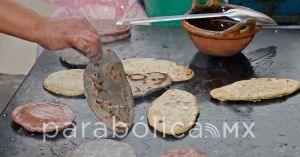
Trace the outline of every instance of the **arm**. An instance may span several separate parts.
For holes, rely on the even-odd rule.
[[[82,18],[72,18],[60,20],[52,20],[46,17],[40,15],[22,6],[11,0],[0,0],[0,32],[20,38],[26,40],[30,41],[35,42],[41,45],[45,48],[53,50],[62,49],[73,46],[74,47],[89,57],[99,56],[102,47],[100,39],[96,30],[90,25],[86,19]]]

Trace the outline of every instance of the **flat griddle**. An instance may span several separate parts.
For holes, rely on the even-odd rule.
[[[190,40],[186,32],[180,28],[170,27],[135,27],[131,38],[123,41],[114,43],[106,46],[118,53],[120,58],[137,57],[149,57],[165,59],[190,66],[195,72],[195,77],[189,81],[173,84],[170,88],[177,88],[188,91],[196,95],[201,105],[200,115],[198,120],[203,126],[203,137],[194,139],[188,136],[181,139],[169,137],[163,138],[159,133],[155,139],[151,128],[146,138],[141,139],[133,136],[133,131],[125,139],[117,139],[133,146],[139,157],[154,157],[158,154],[175,148],[186,147],[193,147],[201,150],[211,157],[235,157],[300,156],[300,95],[297,93],[289,97],[255,103],[239,102],[219,102],[210,98],[209,91],[214,88],[237,80],[255,77],[280,77],[300,80],[300,30],[288,29],[266,29],[257,34],[252,43],[239,55],[227,58],[214,58],[199,53]],[[84,99],[80,98],[66,98],[53,95],[44,90],[42,84],[44,78],[50,73],[66,69],[59,61],[59,54],[44,51],[17,92],[11,100],[1,115],[0,122],[0,157],[32,157],[43,156],[47,157],[58,156],[64,156],[67,150],[71,149],[84,142],[93,139],[91,131],[95,127],[88,127],[85,138],[80,138],[81,128],[77,128],[77,138],[65,139],[61,134],[54,139],[49,139],[43,143],[41,134],[29,133],[11,121],[10,113],[15,107],[30,102],[55,102],[67,104],[78,114],[75,120],[78,127],[83,122],[98,122]],[[225,138],[213,138],[205,129],[205,123],[210,123],[214,125],[220,130],[222,136],[222,123],[226,121],[229,125],[239,121],[239,137],[235,139],[234,134]],[[135,100],[136,112],[135,123],[140,122],[147,123],[146,112],[151,102],[160,95],[163,91]],[[249,136],[245,138],[241,137],[245,130],[242,126],[243,121],[249,125],[255,121],[253,131],[255,138]],[[145,129],[139,125],[136,129],[138,134],[143,134]],[[111,138],[111,132],[107,137]]]

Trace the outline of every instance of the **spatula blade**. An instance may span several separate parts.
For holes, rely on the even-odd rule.
[[[113,51],[108,49],[103,52],[101,59],[94,61],[90,61],[85,70],[84,76],[84,80],[85,94],[89,105],[92,110],[100,121],[106,124],[106,127],[110,129],[114,132],[120,134],[126,133],[132,125],[135,113],[133,107],[134,107],[134,103],[131,89],[125,74],[121,61]]]

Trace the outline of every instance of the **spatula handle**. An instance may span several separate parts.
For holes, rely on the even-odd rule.
[[[175,21],[180,20],[195,19],[206,18],[221,17],[226,15],[223,13],[209,13],[207,14],[197,14],[185,15],[167,16],[155,17],[140,19],[123,19],[117,22],[116,25],[148,25],[149,23],[160,22]]]

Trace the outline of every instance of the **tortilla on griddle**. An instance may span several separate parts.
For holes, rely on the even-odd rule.
[[[166,87],[172,83],[171,80],[170,76],[166,74],[154,72],[155,73],[141,74],[135,74],[127,75],[127,78],[129,83],[132,90],[133,96],[135,98],[142,97]],[[60,93],[60,95],[69,96],[80,96],[84,94],[84,89],[83,85],[80,84],[74,85],[76,88],[72,89],[72,87],[61,86],[58,84],[64,83],[60,81],[60,82],[56,81],[55,87],[53,84],[55,83],[48,83],[51,81],[47,79],[47,80],[43,81],[48,85],[44,85],[45,88],[50,91],[57,94]],[[69,83],[72,83],[74,79],[75,80],[80,80],[83,78],[84,70],[77,69],[76,72],[78,74],[70,76],[71,78],[68,79]],[[73,91],[74,94],[76,90],[79,95],[75,94],[70,95],[70,91]],[[69,93],[67,95],[66,92],[67,92]],[[77,85],[81,85],[79,86],[77,87]],[[65,94],[61,94],[61,93],[65,93]],[[76,69],[72,70],[73,71]]]
[[[133,148],[129,145],[125,143],[120,142],[106,139],[100,139],[96,140],[93,140],[82,144],[75,149],[71,151],[68,151],[65,157],[136,157],[136,154]]]
[[[160,154],[158,157],[207,157],[204,153],[200,152],[200,151],[193,148],[181,148],[173,150],[172,150],[168,152]]]
[[[97,20],[90,21],[90,22],[95,28],[98,32],[101,38],[101,41],[104,43],[108,43],[119,40],[125,39],[131,36],[131,27],[129,26],[120,26],[116,25],[116,23],[117,21],[113,19],[101,19]]]
[[[151,93],[159,90],[166,87],[172,83],[170,76],[167,74],[160,73],[158,72],[152,72],[154,73],[140,74],[135,74],[127,75],[127,78],[131,87],[134,98],[141,97],[145,96]]]
[[[234,83],[223,87],[212,90],[210,93],[212,97],[221,101],[252,101],[254,102],[259,101],[264,99],[268,99],[277,98],[289,95],[299,90],[300,88],[300,82],[295,80],[288,79],[268,78],[252,78],[254,79],[239,81]]]
[[[173,82],[176,82],[188,80],[194,77],[194,72],[190,69],[183,65],[178,64],[170,61],[164,60],[159,60],[151,58],[130,58],[122,61],[124,68],[126,74],[144,74],[154,72],[166,73],[167,74],[171,77]]]
[[[83,55],[81,54],[76,50],[71,48],[69,48],[62,50],[60,53],[60,61],[64,64],[71,68],[78,68],[82,69],[85,68],[89,61],[89,59]]]
[[[29,103],[18,107],[14,109],[12,113],[12,117],[14,122],[21,125],[22,127],[31,132],[47,132],[58,131],[62,130],[70,125],[73,120],[74,120],[75,116],[74,112],[68,106],[60,104],[50,103]]]
[[[43,83],[44,88],[49,91],[56,94],[64,96],[82,96],[84,95],[84,91],[83,76],[84,70],[80,69],[73,69],[69,70],[65,70],[56,72],[51,74],[47,76]]]
[[[176,89],[170,89],[162,95],[152,102],[151,106],[148,111],[148,121],[151,126],[158,131],[164,133],[171,135],[176,135],[184,133],[190,129],[194,124],[199,113],[200,109],[195,96],[187,92]]]

